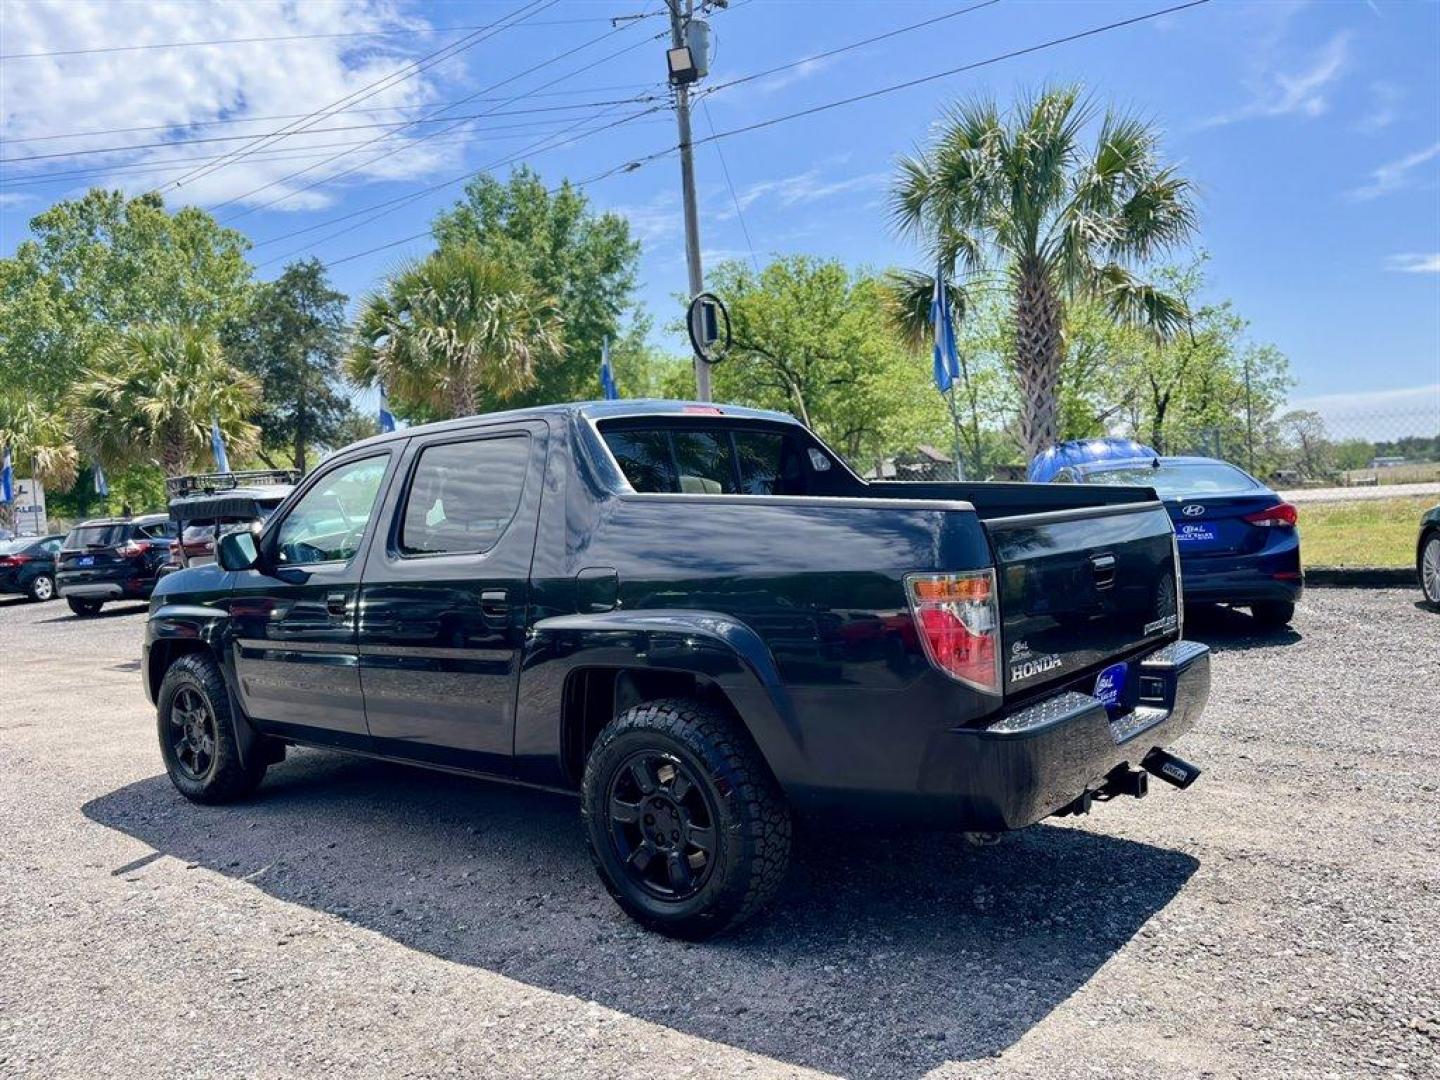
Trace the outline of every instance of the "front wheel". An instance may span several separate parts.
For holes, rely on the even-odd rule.
[[[47,574],[38,574],[29,584],[27,591],[30,600],[38,602],[45,602],[54,598],[55,592],[54,578]]]
[[[1252,615],[1256,621],[1268,629],[1278,629],[1288,625],[1292,621],[1295,609],[1294,603],[1286,601],[1265,601],[1255,603],[1250,605]]]
[[[209,804],[235,800],[251,793],[262,781],[268,764],[263,755],[252,754],[253,760],[241,763],[230,700],[221,671],[212,658],[199,652],[183,656],[167,670],[157,697],[157,719],[160,747],[169,778],[182,795],[195,802]]]
[[[1440,531],[1432,531],[1422,547],[1420,556],[1416,563],[1423,594],[1431,604],[1440,605]]]
[[[67,603],[71,611],[78,616],[93,616],[101,610],[102,601],[90,599],[67,598]]]
[[[778,889],[788,866],[791,832],[790,810],[750,736],[725,711],[692,698],[650,701],[620,714],[600,733],[588,757],[582,785],[582,811],[592,858],[603,883],[620,906],[645,927],[673,936],[697,941],[738,925],[762,907]]]

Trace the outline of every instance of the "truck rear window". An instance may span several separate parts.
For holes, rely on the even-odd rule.
[[[71,530],[64,543],[65,550],[82,550],[89,547],[105,547],[118,545],[126,541],[130,527],[126,524],[119,523],[107,525],[83,526]]]
[[[805,493],[805,477],[798,455],[782,432],[738,428],[666,426],[653,428],[601,426],[602,437],[634,491],[656,493],[775,495]]]

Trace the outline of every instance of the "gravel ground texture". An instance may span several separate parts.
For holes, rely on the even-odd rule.
[[[1085,819],[1037,826],[982,848],[950,835],[807,831],[776,907],[735,935],[704,945],[683,945],[641,932],[610,902],[588,864],[574,800],[325,753],[294,751],[249,803],[209,809],[184,802],[165,779],[137,669],[144,607],[108,607],[100,618],[74,618],[63,604],[0,603],[0,1076],[766,1077],[829,1074],[860,1077],[1438,1077],[1440,1066],[1440,614],[1420,607],[1414,590],[1311,592],[1288,631],[1261,635],[1245,614],[1221,610],[1189,620],[1188,635],[1214,645],[1214,693],[1201,725],[1175,748],[1206,771],[1186,793],[1156,783],[1145,800],[1114,800]]]

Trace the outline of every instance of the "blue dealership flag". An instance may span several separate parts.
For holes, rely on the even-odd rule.
[[[608,336],[602,339],[602,352],[600,372],[600,377],[603,399],[608,400],[617,400],[620,396],[615,382],[610,359]]]
[[[938,390],[943,393],[949,390],[952,384],[959,376],[959,365],[950,305],[947,297],[942,270],[937,267],[930,314],[934,333],[933,356],[933,377]]]
[[[108,497],[110,491],[107,479],[100,464],[97,461],[93,466],[93,481],[95,493],[102,498]]]
[[[225,446],[218,422],[218,415],[212,412],[211,442],[212,452],[218,473],[227,473],[231,472]]]
[[[14,482],[11,452],[7,446],[0,458],[0,504],[9,504],[14,502]]]
[[[396,423],[394,415],[388,408],[388,400],[383,383],[379,389],[379,398],[378,419],[381,432],[393,432],[396,428]]]

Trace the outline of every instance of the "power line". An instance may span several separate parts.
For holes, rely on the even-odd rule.
[[[257,269],[291,258],[321,243],[325,243],[354,231],[401,209],[435,192],[476,176],[536,154],[566,147],[591,136],[615,128],[660,111],[663,106],[653,106],[579,133],[569,138],[563,138],[584,123],[584,119],[566,129],[548,136],[501,159],[488,163],[484,166],[422,189],[288,234],[255,244],[255,248],[266,246],[281,239],[288,239],[375,211],[379,212],[287,253],[258,264]]]
[[[307,129],[293,134],[312,135],[384,128],[403,129],[410,126],[465,121],[489,117],[505,117],[596,108],[658,99],[659,95],[626,98],[500,111],[496,110],[448,117],[424,117],[406,121],[377,122]],[[142,150],[241,141],[257,138],[255,134],[245,134],[127,144],[45,154],[0,158],[0,166],[36,161],[75,158]],[[510,103],[529,95],[518,95],[503,100]],[[470,99],[460,99],[445,107],[468,103]],[[349,145],[369,145],[363,141]]]
[[[192,121],[123,128],[115,128],[19,137],[0,137],[0,145],[11,143],[25,143],[161,130],[170,131],[202,127],[233,125],[277,120],[301,118],[310,114],[273,114],[266,115]],[[630,83],[628,84],[594,86],[552,91],[537,91],[527,96],[538,98],[565,97],[612,92],[639,91],[655,88],[655,83]],[[435,103],[418,104],[342,110],[344,114],[366,115],[393,112],[403,112],[431,108]],[[498,97],[467,99],[479,101],[502,101],[507,99]],[[165,146],[195,140],[176,140]],[[446,104],[459,104],[461,99]]]
[[[465,25],[441,27],[404,28],[376,31],[303,34],[217,39],[34,52],[0,55],[0,61],[4,61],[175,48],[328,39],[347,39],[398,36],[411,36],[480,30],[485,27]],[[532,27],[570,25],[611,21],[606,16],[530,21],[525,25]],[[642,13],[631,18],[640,19],[665,14],[659,10]]]
[[[758,275],[760,268],[741,204],[735,189],[722,148],[717,140],[714,144],[719,159],[723,175],[734,205],[737,217],[749,251],[753,267]],[[713,135],[716,129],[707,103],[702,97],[701,105],[706,117],[707,123]]]
[[[226,156],[231,160],[214,163],[197,170],[191,170],[163,185],[162,188],[178,187],[191,180],[201,178],[247,156],[268,142],[280,140],[306,127],[305,120],[316,122],[344,107],[369,98],[479,43],[491,28],[499,26],[502,31],[508,27],[500,25],[510,19],[527,15],[554,5],[559,0],[528,0],[525,4],[484,28],[402,67],[390,75],[366,85],[326,107],[309,114],[296,124],[290,124],[270,134],[256,138],[253,148],[238,148]]]
[[[695,141],[692,145],[700,145],[771,126],[995,64],[1010,59],[1048,49],[1207,4],[1211,0],[1189,0],[1183,3],[1052,39],[1030,46],[1010,51],[933,74],[893,84],[870,91],[717,133]],[[586,182],[591,182],[622,171],[631,171],[676,152],[681,148],[675,145],[620,164]],[[417,239],[428,234],[422,233],[327,262],[330,267]]]
[[[265,203],[247,208],[231,216],[227,221],[232,221],[257,211],[268,208],[322,184],[336,180],[441,134],[455,130],[468,121],[450,117],[454,122],[448,127],[421,137],[335,174],[325,175]],[[491,85],[467,98],[463,98],[456,104],[462,104],[473,98],[500,88],[568,57],[625,30],[629,26],[620,26]],[[322,167],[349,154],[358,152],[363,146],[334,155],[332,158],[314,164],[222,202],[210,209],[217,209],[240,201]],[[630,51],[645,42],[641,41],[565,74],[560,81],[579,75]],[[369,145],[392,138],[406,128],[402,127],[369,140]],[[526,94],[522,92],[511,97],[505,104],[510,104],[525,98]],[[425,119],[437,119],[438,114],[456,106],[450,104]],[[478,116],[507,115],[499,110],[491,110]],[[553,111],[565,106],[550,106],[543,109]]]

